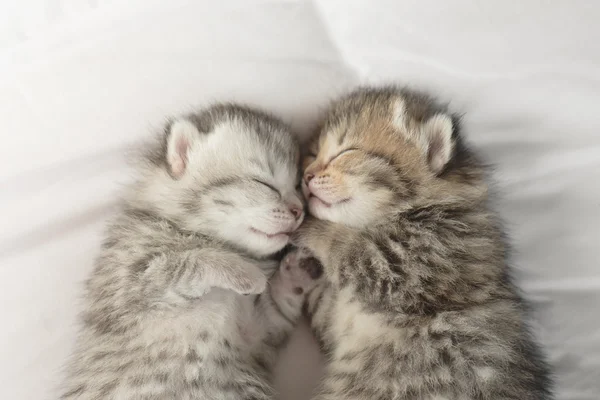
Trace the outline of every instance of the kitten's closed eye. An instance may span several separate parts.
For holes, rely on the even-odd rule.
[[[332,157],[330,161],[332,161],[337,158],[347,153],[355,151],[360,151],[360,149],[358,148],[350,148],[343,150],[334,156]]]
[[[253,178],[252,180],[255,182],[260,184],[268,188],[279,195],[280,197],[281,195],[281,194],[279,190],[274,187],[274,186],[259,179]]]

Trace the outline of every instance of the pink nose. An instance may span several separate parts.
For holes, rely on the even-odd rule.
[[[289,209],[291,213],[292,213],[295,219],[298,220],[303,216],[303,210],[302,208],[298,206],[292,205]]]
[[[308,185],[309,182],[314,178],[314,174],[312,174],[308,173],[304,175],[304,180],[307,185]]]

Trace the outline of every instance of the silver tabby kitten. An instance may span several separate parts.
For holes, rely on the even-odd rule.
[[[304,297],[318,275],[314,265],[291,266],[287,257],[267,285],[267,278],[278,265],[268,257],[288,244],[289,235],[303,220],[303,204],[295,186],[297,180],[298,148],[289,128],[277,120],[258,111],[234,105],[218,105],[169,124],[161,140],[144,155],[139,180],[128,189],[119,214],[109,227],[101,252],[87,286],[86,307],[83,313],[83,327],[69,367],[69,373],[62,399],[209,399],[230,400],[271,398],[268,375],[276,353],[299,317]]]
[[[551,399],[551,384],[548,369],[526,324],[526,307],[510,277],[508,250],[498,218],[488,205],[489,194],[483,166],[462,140],[457,117],[426,95],[399,88],[359,89],[335,103],[305,162],[303,187],[312,214],[292,237],[292,242],[308,250],[322,262],[327,280],[309,295],[307,309],[313,329],[322,342],[329,360],[319,399],[388,400]],[[305,254],[296,257],[299,261],[311,255]]]

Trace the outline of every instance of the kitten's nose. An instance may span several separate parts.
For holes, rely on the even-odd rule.
[[[314,174],[308,173],[304,175],[304,180],[307,185],[308,185],[309,182],[314,178]]]
[[[296,206],[297,205],[293,205],[289,207],[290,212],[291,212],[296,220],[299,220],[303,215],[303,211],[302,207]]]

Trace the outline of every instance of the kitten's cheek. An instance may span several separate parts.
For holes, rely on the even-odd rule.
[[[319,219],[327,219],[327,213],[331,210],[331,206],[323,202],[319,199],[315,197],[311,197],[309,200],[309,210],[311,215]]]

